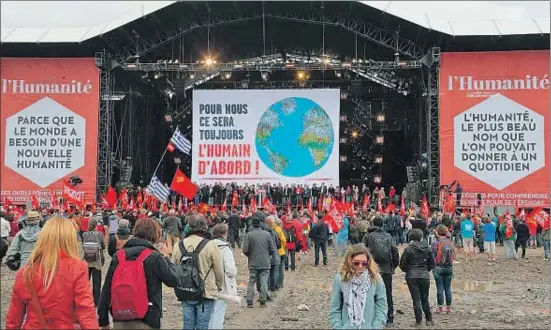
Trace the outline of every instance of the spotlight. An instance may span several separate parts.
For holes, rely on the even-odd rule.
[[[376,136],[376,143],[380,145],[384,144],[384,136],[380,135],[378,136]]]
[[[341,78],[342,77],[342,73],[339,71],[335,71],[335,75],[337,78]]]
[[[378,184],[379,183],[381,183],[382,179],[380,175],[375,175],[373,181]]]
[[[158,78],[162,77],[162,74],[159,72],[158,72],[154,74],[154,79],[160,79]]]
[[[347,116],[345,115],[341,115],[340,117],[340,121],[343,122],[347,122]]]
[[[385,115],[383,114],[378,114],[376,117],[376,121],[379,122],[384,122],[385,120]]]
[[[226,72],[223,77],[225,78],[223,79],[230,79],[231,77],[231,72]]]
[[[353,138],[357,138],[359,134],[357,131],[352,131],[351,135]]]
[[[347,143],[347,139],[345,137],[341,137],[339,141],[341,142],[339,143],[346,144]]]
[[[191,78],[189,79],[194,79],[195,77],[195,73],[194,72],[190,72],[189,77]]]
[[[304,80],[308,79],[308,78],[307,74],[303,71],[298,71],[297,74],[297,79],[300,80]]]
[[[341,161],[339,162],[346,162],[347,160],[347,156],[340,156],[339,160]]]
[[[216,64],[216,60],[212,59],[214,58],[208,57],[207,57],[204,62],[206,66],[210,66],[214,64]]]
[[[265,71],[261,72],[261,77],[263,81],[267,81],[269,78],[269,73]]]
[[[375,159],[375,163],[378,164],[382,164],[383,160],[383,157],[381,156],[376,156]]]
[[[165,116],[165,120],[167,123],[171,123],[173,120],[172,116],[168,114],[166,115]]]

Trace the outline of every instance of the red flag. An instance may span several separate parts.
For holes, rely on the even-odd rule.
[[[221,208],[222,211],[226,211],[227,209],[227,200],[225,197],[222,205]]]
[[[377,207],[377,212],[379,213],[383,213],[382,203],[381,201],[381,197],[378,198]]]
[[[172,153],[173,151],[174,153],[175,148],[174,144],[170,142],[169,142],[167,146],[167,150]]]
[[[370,204],[370,197],[368,193],[365,193],[364,196],[362,206],[363,211],[366,212],[367,212],[369,204]]]
[[[38,210],[40,206],[40,204],[38,200],[34,194],[32,194],[31,198],[32,204],[32,208],[36,210]]]
[[[7,208],[14,203],[9,199],[6,197],[4,200],[4,206],[6,206],[6,208]]]
[[[55,191],[54,190],[51,198],[51,202],[50,203],[52,208],[54,209],[58,209],[59,207],[59,201]]]
[[[143,198],[142,193],[143,192],[139,191],[136,198],[136,201],[139,207],[143,202]]]
[[[135,211],[136,209],[136,207],[134,197],[132,197],[130,201],[129,208],[131,210]]]
[[[320,212],[323,210],[323,199],[325,198],[320,196],[318,199],[318,203],[317,207],[319,213]]]
[[[421,204],[421,212],[425,217],[428,224],[430,220],[430,218],[429,220],[430,214],[430,209],[425,195],[423,198]]]
[[[193,183],[191,181],[179,168],[177,168],[170,187],[171,190],[177,192],[181,195],[189,199],[193,199],[197,193],[198,187]]]
[[[250,204],[250,208],[251,212],[253,212],[257,211],[257,204],[255,199],[254,196],[251,200]]]
[[[237,191],[233,191],[232,196],[232,205],[233,207],[237,207],[238,206],[238,202],[239,200]]]
[[[121,208],[125,210],[128,209],[128,193],[127,189],[123,188],[119,197],[119,200],[121,204]]]
[[[102,194],[101,199],[101,205],[102,209],[105,209],[103,210],[110,208],[110,207],[109,203],[105,197],[106,196]]]
[[[249,216],[248,215],[248,212],[245,204],[243,200],[242,211],[242,215],[240,216],[245,217]]]
[[[112,186],[109,186],[105,197],[106,201],[108,202],[109,208],[113,208],[116,205],[117,201],[117,194],[115,190]]]
[[[527,219],[530,218],[535,220],[535,222],[541,226],[543,230],[550,228],[550,215],[544,210],[540,207],[539,207],[532,210],[527,217]]]
[[[81,206],[83,202],[83,200],[76,189],[73,188],[68,182],[64,182],[63,187],[62,197],[64,198],[66,203],[69,202],[75,205]]]

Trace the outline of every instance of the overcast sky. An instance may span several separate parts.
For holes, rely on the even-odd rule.
[[[124,16],[140,16],[144,7],[142,6],[160,8],[171,1],[41,1],[1,1],[1,28],[26,27],[83,27],[105,23]],[[422,25],[427,16],[432,20],[444,20],[463,21],[497,19],[511,20],[527,18],[550,18],[550,1],[542,1],[433,1],[366,1],[366,3],[380,9],[390,8],[390,12],[398,12],[403,13],[401,16]]]

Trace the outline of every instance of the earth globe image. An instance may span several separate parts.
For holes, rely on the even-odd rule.
[[[320,169],[326,164],[333,150],[335,134],[331,120],[323,108],[315,102],[307,98],[299,97],[291,97],[279,101],[271,105],[263,114],[257,126],[255,141],[256,149],[260,159],[268,168],[281,175],[289,177],[302,177],[310,174]]]

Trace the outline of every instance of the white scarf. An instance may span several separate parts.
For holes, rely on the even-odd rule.
[[[358,327],[365,323],[364,314],[364,309],[365,309],[367,293],[371,286],[371,278],[369,271],[365,270],[362,274],[354,276],[347,282],[342,281],[343,305],[347,307],[348,314],[352,327]]]

